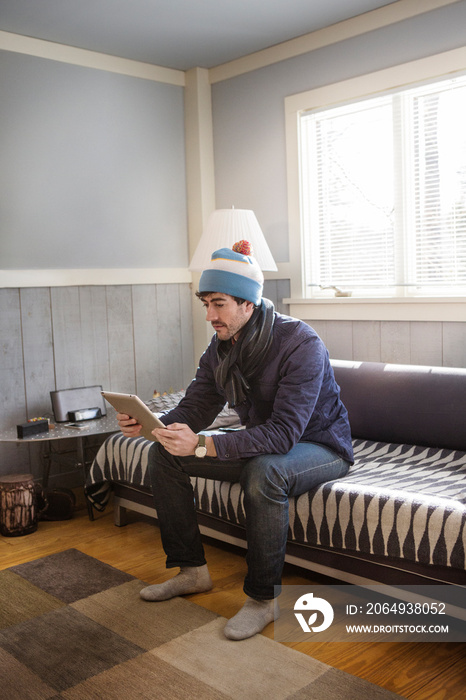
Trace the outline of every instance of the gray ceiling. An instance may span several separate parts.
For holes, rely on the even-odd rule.
[[[389,4],[395,0],[0,0],[0,29],[5,31],[172,68],[184,70],[197,66],[209,68]]]

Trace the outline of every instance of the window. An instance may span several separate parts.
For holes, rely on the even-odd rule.
[[[304,296],[317,297],[347,291],[354,295],[371,297],[460,296],[466,293],[466,75],[457,75],[431,82],[350,100],[343,103],[300,111],[298,115],[300,174],[300,214],[303,254]]]

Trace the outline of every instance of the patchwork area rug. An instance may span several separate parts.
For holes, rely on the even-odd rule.
[[[302,700],[313,698],[320,700],[393,700],[400,696],[342,672],[260,635],[240,642],[230,641],[222,634],[226,619],[181,597],[155,604],[140,600],[139,591],[145,583],[75,549],[69,550],[0,571],[0,685],[2,696],[11,700],[36,700],[65,698],[71,700],[173,700],[183,697],[202,700]]]

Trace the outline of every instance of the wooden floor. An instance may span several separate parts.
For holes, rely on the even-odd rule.
[[[298,643],[291,646],[325,663],[371,682],[413,700],[464,700],[466,696],[466,645],[451,643],[438,644],[378,643]],[[96,519],[90,523],[84,505],[81,501],[73,520],[61,522],[40,522],[37,532],[23,537],[10,538],[0,537],[0,570],[73,547],[150,583],[160,582],[174,574],[165,569],[164,559],[158,527],[151,521],[132,516],[127,527],[118,528],[113,525],[111,506],[104,514],[96,514]],[[206,541],[206,555],[215,587],[207,593],[189,596],[192,601],[227,618],[233,617],[244,601],[242,583],[245,572],[244,551],[212,541]],[[312,581],[319,583],[322,579],[313,579],[312,574],[286,565],[283,584],[304,585]],[[266,636],[273,637],[273,629],[270,625],[265,632]]]

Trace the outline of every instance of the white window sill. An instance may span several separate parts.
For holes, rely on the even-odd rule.
[[[290,305],[290,315],[306,320],[350,320],[373,321],[435,321],[466,322],[466,297],[396,298],[334,297],[330,298],[310,299],[285,298],[283,302]]]

